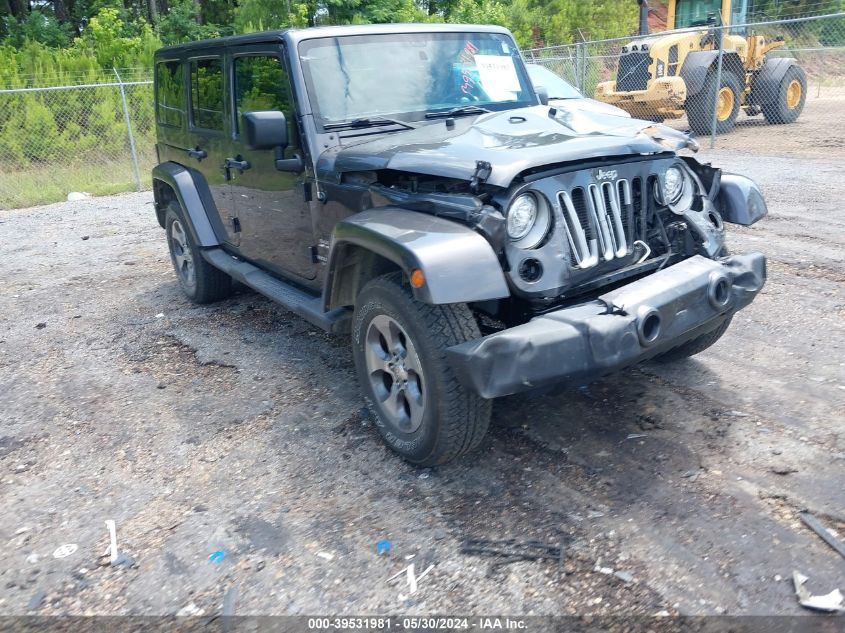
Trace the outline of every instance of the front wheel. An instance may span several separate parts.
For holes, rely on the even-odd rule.
[[[360,385],[383,439],[395,451],[408,461],[423,466],[443,464],[472,450],[480,443],[487,430],[491,414],[491,401],[482,399],[459,384],[446,357],[447,347],[480,337],[479,327],[466,304],[430,305],[417,302],[400,274],[394,273],[371,280],[358,295],[352,326],[353,356]]]
[[[684,359],[700,353],[713,345],[722,337],[729,327],[733,318],[731,315],[721,324],[716,329],[701,335],[662,354],[656,357],[655,360],[662,363],[668,363]]]

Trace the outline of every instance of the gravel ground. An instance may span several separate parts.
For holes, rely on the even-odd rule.
[[[0,505],[0,614],[218,614],[228,591],[235,588],[237,614],[370,613],[655,614],[800,614],[789,578],[794,568],[806,574],[815,594],[845,588],[842,559],[799,521],[797,511],[807,508],[845,537],[845,292],[845,213],[840,203],[843,162],[712,153],[717,165],[754,176],[766,192],[772,214],[758,226],[732,230],[732,251],[763,250],[770,258],[770,280],[759,300],[739,315],[723,340],[700,357],[671,366],[645,365],[583,388],[502,399],[495,405],[492,429],[478,452],[452,465],[420,471],[386,450],[362,407],[345,338],[326,335],[248,290],[214,306],[193,307],[179,293],[148,192],[2,213],[0,222],[5,254],[0,264]],[[459,553],[466,537],[525,539],[564,545],[566,562],[526,561],[495,568],[486,558]],[[116,522],[118,548],[133,560],[109,567],[107,519]],[[419,572],[433,565],[412,596],[404,579],[387,580],[411,562]],[[377,556],[376,542],[391,540],[391,553]],[[76,545],[72,554],[56,559],[57,547]]]

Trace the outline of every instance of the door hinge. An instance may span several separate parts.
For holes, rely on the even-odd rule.
[[[310,182],[303,183],[303,187],[304,201],[307,202],[311,202],[313,198],[312,191],[312,187]]]
[[[232,219],[233,230],[236,234],[237,233],[241,232],[241,224],[239,220],[239,218],[235,217],[233,218]]]

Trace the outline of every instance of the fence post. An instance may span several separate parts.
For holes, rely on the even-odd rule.
[[[118,82],[122,100],[123,112],[127,129],[134,175],[137,191],[141,192],[142,188],[138,159],[134,137],[132,129],[125,89],[121,77],[116,68],[112,68]]]
[[[724,33],[720,27],[717,31],[714,25],[714,37],[716,37],[719,49],[718,53],[715,89],[713,99],[713,109],[711,124],[710,149],[715,149],[715,144],[718,107],[718,99],[721,88],[721,82],[723,66],[723,45]]]
[[[576,51],[577,51],[577,58],[580,60],[576,67],[578,72],[577,79],[578,87],[579,91],[583,93],[585,88],[586,68],[587,53],[586,48],[586,43],[582,41],[578,43]]]

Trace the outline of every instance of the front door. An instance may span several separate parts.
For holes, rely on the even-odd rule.
[[[225,233],[225,240],[236,246],[239,240],[239,226],[231,189],[225,177],[223,164],[231,149],[230,118],[227,111],[225,95],[224,57],[220,55],[189,59],[188,66],[190,115],[189,122],[189,146],[186,150],[187,157],[184,163],[200,173],[207,183],[217,210],[220,223]]]
[[[240,253],[246,258],[282,276],[313,280],[317,269],[312,260],[312,246],[314,242],[310,209],[306,196],[306,175],[276,170],[277,149],[255,150],[249,148],[246,142],[241,115],[246,112],[276,110],[284,113],[288,123],[290,141],[283,158],[289,158],[301,152],[293,96],[280,45],[253,45],[229,49],[232,54],[234,123],[234,159],[241,168],[230,169],[232,193],[241,227]]]

